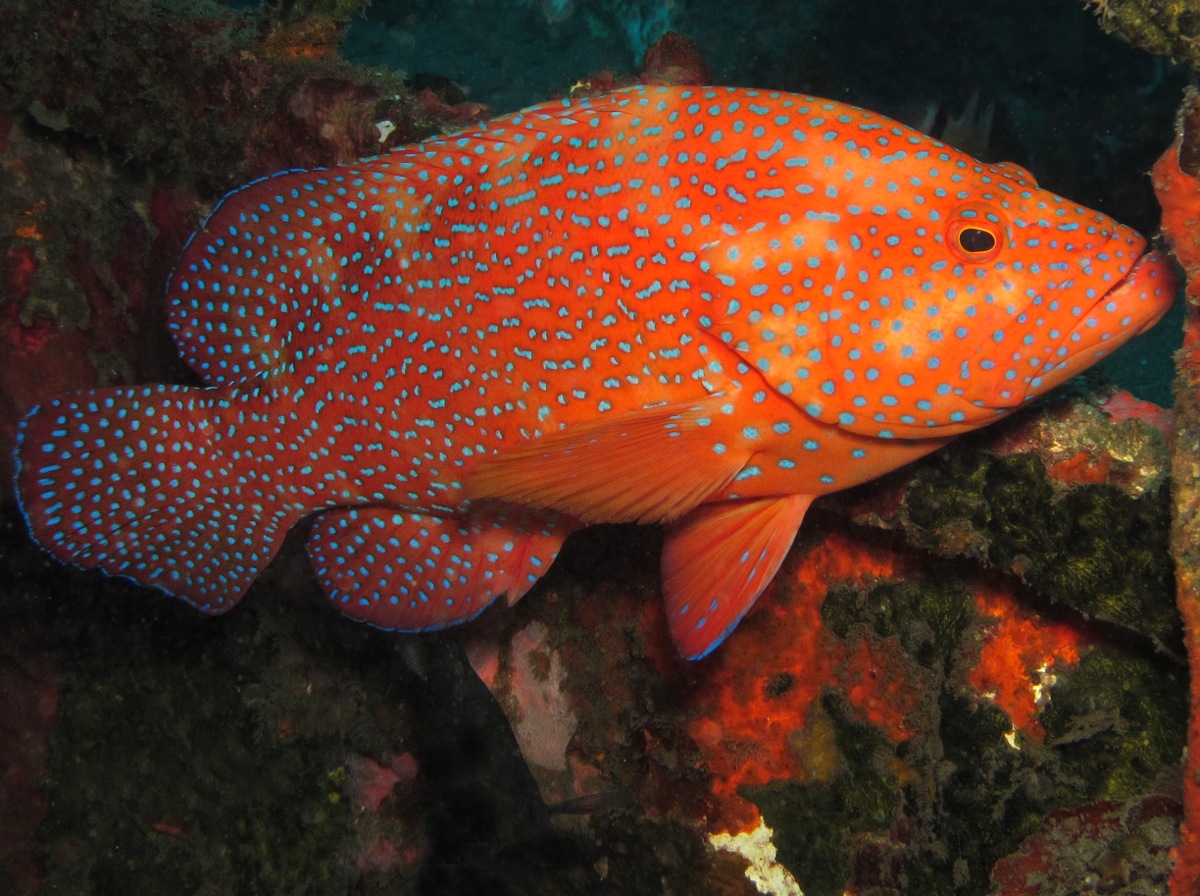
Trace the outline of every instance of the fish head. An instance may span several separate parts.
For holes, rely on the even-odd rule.
[[[880,438],[943,438],[985,426],[1090,366],[1161,319],[1175,296],[1176,277],[1169,261],[1133,229],[1039,187],[1032,175],[1015,164],[985,164],[898,125],[893,130],[919,151],[895,152],[885,160],[874,157],[874,173],[831,171],[802,189],[808,206],[735,233],[710,253],[732,310],[714,322],[713,331],[807,414],[847,431]]]
[[[939,291],[926,279],[908,282],[908,292],[941,294],[939,307],[917,305],[904,324],[925,337],[914,377],[967,405],[950,411],[949,421],[969,428],[1012,410],[1078,374],[1159,321],[1173,302],[1177,285],[1173,267],[1161,253],[1150,250],[1145,236],[1103,214],[1076,204],[1038,186],[1032,175],[1016,165],[1004,163],[976,171],[973,195],[952,205],[930,251],[939,252],[952,274]],[[945,421],[928,414],[917,426],[946,431]],[[950,359],[957,382],[932,376]],[[946,352],[947,339],[959,341],[959,350]],[[922,316],[932,324],[922,333]]]

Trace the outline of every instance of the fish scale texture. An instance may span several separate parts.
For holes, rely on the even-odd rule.
[[[18,455],[18,493],[35,539],[62,559],[159,587],[209,612],[227,609],[268,561],[293,523],[319,513],[309,547],[325,589],[348,614],[386,628],[423,631],[470,618],[503,592],[515,601],[546,570],[568,532],[593,521],[667,522],[664,579],[671,631],[685,656],[705,655],[734,627],[775,573],[812,498],[874,478],[1000,417],[1088,366],[1161,317],[1175,290],[1170,269],[1136,232],[1041,189],[1023,168],[982,163],[879,115],[824,99],[731,88],[636,87],[601,96],[553,102],[343,168],[281,173],[229,194],[190,242],[169,286],[170,326],[180,353],[210,388],[145,387],[99,390],[48,403],[25,418]],[[725,543],[730,565],[714,594],[701,548]]]

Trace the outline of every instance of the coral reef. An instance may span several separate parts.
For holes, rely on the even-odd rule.
[[[1163,154],[1153,171],[1154,186],[1163,208],[1163,231],[1185,271],[1187,304],[1183,346],[1177,361],[1175,422],[1172,446],[1172,483],[1174,510],[1172,525],[1172,551],[1177,569],[1177,602],[1184,621],[1186,646],[1191,663],[1191,716],[1184,776],[1184,819],[1170,892],[1176,896],[1194,893],[1200,888],[1200,675],[1196,674],[1200,664],[1200,527],[1197,523],[1197,509],[1200,505],[1200,464],[1195,447],[1200,443],[1200,269],[1200,253],[1195,234],[1200,231],[1200,97],[1191,89],[1185,97],[1180,116],[1180,132],[1174,144]]]
[[[1181,643],[1192,649],[1200,623],[1193,518],[1195,409],[1181,404],[1174,440],[1180,601],[1190,628],[1185,638],[1171,609],[1165,412],[1124,395],[1076,390],[863,490],[820,504],[771,591],[720,651],[698,664],[680,661],[668,639],[658,597],[660,536],[653,530],[608,526],[571,539],[553,570],[519,605],[449,634],[406,639],[351,625],[325,607],[293,543],[239,610],[204,621],[171,602],[150,603],[130,585],[53,566],[27,543],[11,509],[1,510],[0,745],[7,773],[0,790],[0,890],[57,892],[655,893],[945,893],[1024,892],[1051,855],[1071,860],[1041,891],[1053,894],[1090,875],[1112,893],[1162,882],[1179,805],[1171,788],[1184,738]],[[56,46],[22,45],[0,59],[0,294],[7,350],[0,356],[0,455],[7,459],[15,417],[51,391],[159,376],[170,364],[156,301],[162,279],[201,211],[228,187],[274,168],[345,160],[483,113],[452,85],[432,78],[406,88],[393,76],[351,69],[335,59],[336,34],[359,2],[271,3],[267,19],[242,18],[214,5],[115,1],[98,6],[17,0],[0,13],[10,33],[56,33]],[[694,45],[672,39],[649,50],[644,77],[704,79],[706,68]],[[1166,225],[1186,261],[1197,189],[1182,172],[1159,170],[1165,205],[1187,211]],[[1197,785],[1189,774],[1176,893],[1196,878]]]
[[[6,5],[0,20],[9,33],[54,33],[55,42],[22,42],[0,58],[0,80],[10,91],[10,108],[28,113],[41,125],[69,139],[94,141],[124,163],[212,194],[289,166],[309,166],[354,160],[380,148],[372,123],[390,115],[407,125],[395,133],[396,142],[410,142],[422,129],[408,124],[411,104],[398,76],[351,67],[334,55],[340,33],[332,31],[322,52],[310,50],[311,34],[294,35],[291,29],[301,24],[337,25],[345,20],[331,14],[314,19],[284,3],[278,17],[259,20],[234,14],[214,2],[114,2],[85,8],[61,2],[17,1]]]
[[[1126,529],[1102,529],[1080,539],[1041,528],[1071,494],[1081,502],[1121,493],[1148,540],[1166,557],[1165,453],[1162,433],[1142,421],[1162,413],[1126,400],[1120,414],[1079,392],[981,436],[964,449],[995,461],[1020,460],[1003,478],[1023,495],[1022,514],[997,533],[983,527],[933,545],[929,535],[963,529],[960,501],[929,510],[921,526],[897,525],[909,491],[921,491],[926,468],[920,466],[819,510],[764,599],[718,652],[696,665],[675,658],[653,599],[656,540],[634,529],[613,528],[576,537],[547,578],[509,617],[488,614],[480,626],[462,633],[472,657],[500,656],[498,665],[477,662],[522,742],[537,739],[541,750],[564,739],[534,734],[537,717],[565,722],[566,750],[558,761],[539,760],[531,769],[548,801],[592,793],[625,795],[620,807],[602,803],[589,831],[611,857],[631,805],[640,808],[662,841],[699,822],[726,862],[744,861],[747,875],[763,878],[778,863],[781,893],[792,879],[804,893],[876,892],[983,893],[990,886],[992,867],[1029,837],[1053,842],[1056,815],[1103,800],[1138,800],[1163,788],[1183,747],[1186,700],[1177,683],[1182,667],[1154,644],[1179,644],[1178,623],[1090,619],[1090,609],[1068,606],[1057,580],[1038,580],[1039,565],[1076,564],[1076,557],[1120,552]],[[1171,606],[1171,574],[1148,547],[1111,590],[1135,588],[1147,611]],[[1062,552],[998,571],[979,567],[991,542],[1008,536],[1028,542],[1052,536]],[[943,487],[953,495],[975,489],[977,461],[937,470]],[[545,673],[539,680],[513,676],[523,649]],[[1094,446],[1091,463],[1062,465],[1085,440]],[[946,555],[933,560],[897,536],[902,535]],[[1165,853],[1158,852],[1151,873],[1165,879]],[[717,893],[715,865],[699,893]],[[1178,818],[1168,796],[1162,825]]]
[[[1118,33],[1133,44],[1153,54],[1178,58],[1195,67],[1200,67],[1200,51],[1195,38],[1200,25],[1194,5],[1184,0],[1085,0],[1085,4],[1094,10],[1105,30]]]
[[[998,862],[993,872],[995,896],[1066,896],[1080,892],[1080,883],[1097,893],[1161,894],[1170,866],[1170,851],[1175,839],[1175,821],[1179,806],[1172,797],[1157,795],[1125,801],[1102,801],[1067,810],[1056,811],[1047,816],[1042,830],[1026,839],[1015,854]]]
[[[902,532],[914,544],[942,555],[971,557],[1016,576],[1043,594],[1084,614],[1146,636],[1164,651],[1182,657],[1178,615],[1164,597],[1172,588],[1172,570],[1167,541],[1168,517],[1167,494],[1168,472],[1166,437],[1156,425],[1162,410],[1112,393],[1096,398],[1080,390],[1056,400],[1046,411],[1022,414],[998,438],[991,431],[966,439],[905,476],[891,478],[884,489],[833,497],[856,521]],[[1034,517],[1030,507],[1045,508]]]

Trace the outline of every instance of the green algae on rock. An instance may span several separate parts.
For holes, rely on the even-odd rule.
[[[1200,67],[1200,11],[1191,0],[1085,0],[1085,4],[1096,12],[1103,28],[1111,33],[1118,33],[1132,44],[1155,55],[1168,55],[1186,62],[1194,68]]]
[[[1125,799],[1154,790],[1163,768],[1176,762],[1184,747],[1187,695],[1180,680],[1160,661],[1112,648],[1099,648],[1082,657],[1077,667],[1059,676],[1043,716],[1048,742],[1077,773],[1059,778],[1059,786],[1069,788],[1059,799],[1064,806],[1099,799]]]
[[[969,559],[1015,575],[1053,603],[1062,604],[1091,618],[1140,634],[1173,657],[1182,656],[1180,621],[1173,600],[1173,572],[1169,548],[1168,467],[1163,433],[1138,418],[1114,423],[1090,395],[1072,393],[990,431],[959,441],[956,447],[857,495],[833,498],[833,505],[861,524],[900,531],[911,543],[944,557]]]

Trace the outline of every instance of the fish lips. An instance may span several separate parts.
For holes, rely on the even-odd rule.
[[[1077,324],[1048,352],[1047,357],[1057,363],[1029,382],[1025,399],[1036,397],[1095,364],[1134,337],[1147,331],[1160,321],[1174,301],[1178,285],[1176,269],[1163,251],[1151,250],[1141,255],[1118,282],[1100,296],[1080,315]]]
[[[1140,255],[1112,287],[1092,299],[1091,304],[1074,313],[1076,324],[1054,343],[1049,343],[1032,358],[1042,360],[1039,374],[1028,374],[1023,387],[1014,384],[1010,375],[992,382],[990,395],[975,406],[999,414],[1006,414],[1081,373],[1157,323],[1175,299],[1178,278],[1173,265],[1163,252],[1153,249]],[[980,424],[975,414],[967,417],[976,427]],[[1013,332],[1014,342],[1025,334]]]
[[[1141,326],[1130,337],[1142,334],[1160,322],[1172,305],[1179,291],[1180,282],[1179,269],[1166,252],[1153,250],[1140,257],[1127,276],[1116,288],[1121,288],[1130,282],[1131,278],[1140,277],[1140,284],[1154,284],[1154,297],[1156,301],[1147,302],[1149,312],[1145,316]]]

